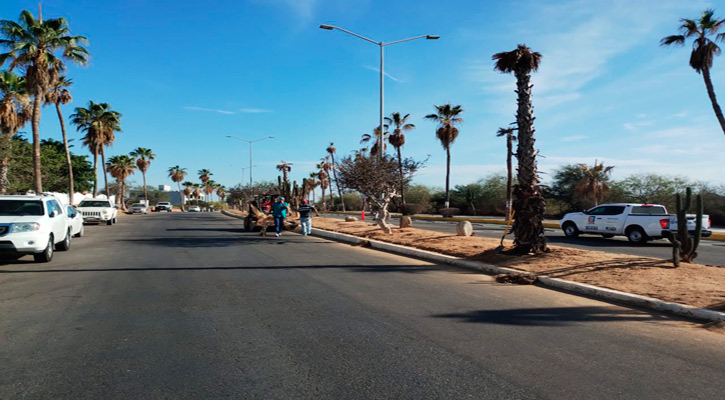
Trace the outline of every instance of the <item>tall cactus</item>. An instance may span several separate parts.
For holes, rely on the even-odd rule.
[[[698,256],[696,251],[699,245],[702,227],[703,205],[701,194],[696,195],[696,215],[695,230],[692,237],[689,233],[687,227],[687,212],[690,208],[692,204],[692,189],[687,187],[684,202],[680,193],[676,194],[677,222],[677,232],[669,234],[668,238],[671,242],[673,247],[673,264],[678,268],[681,260],[690,264]]]

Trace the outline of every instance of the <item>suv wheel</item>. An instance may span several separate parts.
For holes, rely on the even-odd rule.
[[[638,227],[633,227],[635,228],[630,229],[627,234],[628,240],[632,243],[636,245],[641,245],[646,243],[649,239],[645,233],[642,229]]]
[[[566,237],[574,238],[579,236],[580,232],[574,223],[570,222],[566,222],[563,227],[563,231]]]
[[[52,234],[49,238],[48,244],[43,252],[38,254],[34,254],[34,262],[44,263],[49,262],[53,259],[54,249],[53,237]]]
[[[65,239],[60,243],[58,245],[58,250],[61,251],[67,251],[70,249],[71,245],[71,238],[72,236],[70,228],[67,232]]]
[[[113,219],[109,219],[108,221],[107,219],[107,225],[113,225]]]

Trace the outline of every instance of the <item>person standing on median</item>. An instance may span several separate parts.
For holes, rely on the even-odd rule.
[[[278,196],[276,202],[272,206],[271,211],[274,218],[276,231],[275,236],[279,237],[284,229],[284,221],[288,212],[291,212],[290,208],[288,203],[284,202],[284,197]]]
[[[300,213],[300,218],[302,233],[305,236],[311,234],[311,219],[310,212],[313,211],[315,212],[316,216],[320,216],[318,212],[315,207],[309,204],[307,200],[302,200],[302,204],[298,209],[299,215]]]

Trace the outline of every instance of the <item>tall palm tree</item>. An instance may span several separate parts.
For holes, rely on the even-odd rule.
[[[84,36],[71,36],[67,21],[63,18],[58,18],[43,20],[41,15],[37,20],[30,11],[24,10],[19,17],[19,22],[7,20],[0,20],[0,45],[8,49],[7,53],[0,54],[0,66],[10,59],[9,67],[12,71],[15,67],[24,68],[28,92],[33,96],[32,121],[34,189],[38,193],[42,193],[42,189],[39,127],[41,116],[41,107],[45,97],[45,93],[65,68],[63,60],[70,61],[80,65],[86,64],[88,60],[88,51],[82,46],[88,42]]]
[[[186,198],[190,198],[192,194],[192,188],[194,184],[195,183],[188,181],[186,181],[181,184],[184,188],[183,192],[184,196],[181,201],[182,205],[186,203]]]
[[[379,130],[380,132],[379,126],[373,129],[373,134],[363,134],[360,141],[361,144],[365,144],[370,142],[374,142],[370,150],[370,155],[373,156],[378,155],[381,147],[379,143],[380,137]],[[383,153],[385,153],[387,149],[386,143],[388,140],[389,131],[388,130],[388,125],[384,125],[383,139],[382,144]]]
[[[74,189],[73,166],[70,152],[65,124],[62,112],[60,106],[68,104],[73,100],[69,89],[72,84],[72,80],[64,76],[59,76],[55,81],[48,89],[45,96],[44,104],[54,104],[56,109],[61,129],[65,151],[67,166],[68,164],[69,190],[69,204],[73,205]]]
[[[154,160],[156,156],[151,149],[146,148],[138,147],[129,154],[136,160],[136,165],[138,169],[142,172],[143,180],[144,196],[144,200],[148,206],[147,186],[146,179],[146,172],[150,165],[152,160]]]
[[[9,166],[12,144],[12,137],[32,118],[32,111],[29,105],[29,100],[25,82],[25,78],[14,74],[10,71],[3,71],[0,75],[0,189],[0,193],[5,194],[9,186],[8,175]]]
[[[288,175],[291,170],[291,165],[293,165],[293,163],[284,161],[285,160],[281,160],[280,164],[276,165],[276,169],[281,172],[282,172],[283,176],[283,182],[289,184],[289,180]]]
[[[397,112],[395,112],[390,115],[392,116],[384,118],[390,126],[394,127],[393,132],[389,137],[389,143],[396,149],[399,167],[399,171],[401,178],[401,202],[403,206],[406,204],[405,197],[405,191],[404,176],[402,166],[402,154],[401,150],[405,143],[405,131],[411,131],[416,128],[414,124],[406,123],[411,114],[408,114],[404,116]]]
[[[194,183],[192,186],[193,190],[192,195],[197,201],[197,205],[199,205],[199,200],[201,196],[201,192],[202,193],[200,189],[202,185]]]
[[[227,195],[226,192],[226,188],[222,185],[219,185],[216,190],[216,193],[219,198],[222,203]]]
[[[324,196],[324,189],[329,189],[330,197],[330,209],[334,208],[334,200],[332,182],[332,177],[330,173],[331,167],[330,159],[329,155],[322,158],[317,166],[321,170],[319,175],[321,183],[321,187],[323,191]]]
[[[698,20],[684,19],[679,20],[683,23],[679,26],[680,35],[672,35],[661,39],[660,46],[667,46],[672,45],[683,46],[687,38],[694,38],[689,63],[692,68],[699,74],[701,73],[714,111],[724,134],[725,132],[725,118],[716,98],[710,75],[710,70],[712,66],[714,57],[721,53],[721,49],[715,42],[725,40],[725,33],[718,33],[718,30],[725,24],[725,20],[714,18],[714,9],[705,9]],[[715,36],[713,40],[707,36]]]
[[[513,134],[516,128],[508,127],[510,128],[499,128],[496,135],[497,137],[506,136],[507,156],[506,155],[507,172],[507,181],[506,204],[506,218],[507,220],[511,218],[512,206],[512,196],[513,176],[512,157],[514,156],[513,149],[513,142],[517,140],[517,136]]]
[[[182,193],[181,188],[180,182],[184,180],[188,173],[185,168],[181,167],[177,165],[168,169],[168,176],[172,181],[177,183],[179,193],[181,198],[182,197],[181,193]],[[184,203],[182,198],[181,205],[181,210],[184,211]]]
[[[108,103],[96,103],[90,100],[87,108],[79,107],[75,107],[75,113],[70,116],[71,120],[71,124],[75,125],[79,131],[86,132],[82,142],[94,156],[94,175],[95,179],[94,190],[94,198],[97,194],[97,160],[99,154],[102,162],[106,196],[108,191],[107,172],[105,158],[105,147],[110,146],[115,140],[115,132],[121,132],[120,123],[121,113],[114,111]]]
[[[495,62],[494,69],[502,73],[513,73],[516,79],[517,106],[516,123],[518,130],[518,146],[517,150],[518,168],[518,183],[513,190],[514,201],[513,206],[516,217],[513,227],[515,237],[513,254],[527,254],[531,252],[547,251],[547,244],[543,228],[543,216],[546,204],[539,186],[539,178],[537,172],[535,141],[534,134],[534,120],[530,79],[532,71],[537,71],[542,55],[533,51],[525,45],[521,44],[514,51],[497,53],[491,57]]]
[[[210,170],[206,169],[202,169],[198,171],[198,175],[201,182],[202,182],[202,186],[208,181],[210,180],[212,175],[213,175]]]
[[[217,186],[216,182],[210,179],[208,180],[202,184],[202,187],[204,192],[208,198],[209,203],[213,200],[212,195],[215,190]]]
[[[426,115],[425,118],[438,123],[438,127],[436,131],[436,136],[446,151],[447,157],[446,184],[445,190],[446,198],[444,208],[449,208],[450,204],[450,148],[458,136],[459,131],[456,125],[459,125],[464,121],[460,116],[464,111],[460,105],[453,106],[449,103],[442,105],[434,105],[437,113]]]
[[[594,165],[591,169],[587,164],[579,164],[582,170],[584,177],[577,185],[575,189],[576,194],[585,198],[592,200],[596,207],[610,191],[607,182],[609,176],[614,167],[615,166],[610,166],[604,167],[603,162],[598,165],[596,159]]]
[[[306,181],[306,182],[308,186],[308,190],[307,188],[308,193],[312,193],[312,200],[314,204],[316,202],[315,197],[315,189],[320,183],[319,176],[319,172],[311,172],[310,174],[309,172],[309,177]]]
[[[118,199],[116,204],[120,204],[122,209],[126,211],[126,207],[124,199],[126,188],[126,179],[129,175],[133,174],[136,167],[133,158],[127,155],[117,155],[109,158],[107,164],[107,169],[113,177],[117,180],[119,201]]]
[[[335,146],[334,147],[334,142],[330,142],[330,145],[325,149],[331,158],[331,166],[333,174],[334,179],[337,186],[339,196],[341,204],[342,211],[345,212],[346,210],[342,193],[342,189],[338,180],[336,172],[337,166],[335,159],[335,154],[337,150]]]

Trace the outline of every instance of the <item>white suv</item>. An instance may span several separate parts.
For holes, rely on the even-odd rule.
[[[116,223],[117,214],[117,210],[108,199],[83,199],[77,207],[83,218],[84,222],[106,222],[107,225],[112,225]]]
[[[64,208],[56,197],[48,195],[41,196],[0,196],[0,254],[16,259],[27,254],[32,254],[36,262],[48,262],[52,260],[55,249],[64,251],[70,249],[71,239],[71,227],[65,214]]]

